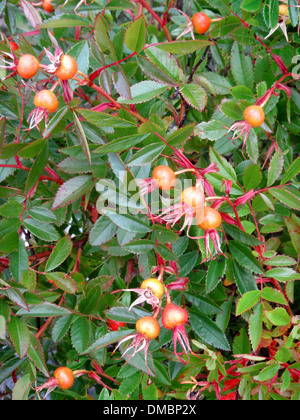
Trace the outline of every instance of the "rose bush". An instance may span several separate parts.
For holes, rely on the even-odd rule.
[[[300,115],[299,74],[299,10],[298,1],[258,0],[152,0],[57,0],[38,2],[23,0],[1,0],[0,179],[0,396],[5,399],[187,400],[300,400],[299,302],[300,208],[299,180],[300,166],[299,147]]]

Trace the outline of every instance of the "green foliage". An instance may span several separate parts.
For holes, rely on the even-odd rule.
[[[55,12],[50,14],[33,2],[8,0],[0,3],[1,23],[0,70],[0,386],[2,395],[15,401],[44,397],[56,367],[68,366],[76,378],[70,390],[53,389],[49,399],[145,400],[187,400],[191,389],[203,399],[276,400],[299,400],[299,361],[300,247],[299,140],[300,124],[298,7],[296,0],[290,0],[286,15],[279,15],[279,0],[245,0],[135,1],[96,0],[92,2],[53,0]],[[180,207],[182,189],[196,185],[203,189],[207,206],[217,209],[222,219],[221,225],[204,231],[195,220],[193,207]],[[60,82],[51,69],[48,53],[55,54],[54,48],[76,59],[78,71],[71,81]],[[180,328],[180,342],[174,345],[179,331],[164,328],[161,315],[169,300],[189,312],[188,322]],[[160,190],[151,175],[158,165],[168,165],[176,174],[176,182],[170,193]],[[34,55],[43,64],[37,74],[23,81],[16,71],[16,62],[25,54]],[[58,99],[58,108],[52,115],[34,107],[34,92],[51,88]],[[135,330],[138,319],[151,316],[158,319],[162,330],[155,340],[147,340]],[[158,304],[140,289],[142,280],[156,277],[165,284],[165,294]],[[205,36],[191,33],[188,17],[201,10],[213,20]],[[256,129],[244,121],[244,110],[253,105],[262,106],[266,120]],[[15,41],[20,48],[12,54],[10,41]]]

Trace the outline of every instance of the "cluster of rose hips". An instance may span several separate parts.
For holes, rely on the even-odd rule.
[[[159,216],[160,220],[175,225],[185,215],[184,227],[191,227],[191,221],[196,217],[197,226],[206,232],[206,239],[212,238],[216,249],[220,251],[220,245],[217,241],[216,230],[222,223],[221,213],[215,208],[206,206],[204,193],[202,187],[199,183],[194,187],[187,188],[182,192],[180,205],[170,208]],[[51,61],[53,66],[43,66],[36,57],[29,54],[21,56],[19,60],[13,55],[15,68],[10,67],[25,80],[33,78],[41,68],[52,73],[61,81],[71,80],[76,74],[78,69],[76,61],[70,56],[59,51]],[[167,329],[173,331],[173,337],[174,351],[180,361],[186,363],[178,354],[176,347],[178,341],[186,354],[191,350],[185,328],[188,321],[188,312],[183,308],[172,303],[169,295],[166,291],[167,303],[162,314],[162,325]],[[154,316],[144,316],[136,322],[136,334],[129,335],[120,341],[115,351],[125,342],[132,339],[131,343],[123,353],[123,356],[133,349],[130,359],[139,351],[145,351],[145,359],[147,368],[147,355],[150,341],[156,339],[160,333],[160,326],[157,318],[160,311],[155,311]],[[152,278],[143,281],[139,289],[128,289],[139,293],[139,298],[131,305],[130,309],[137,304],[145,302],[151,304],[153,308],[159,308],[161,300],[166,290],[161,279]],[[240,137],[244,134],[248,136],[251,128],[259,127],[264,123],[265,117],[262,104],[248,106],[244,112],[244,120],[233,125],[230,129],[234,131],[233,140]],[[151,180],[146,180],[142,187],[143,194],[149,193],[157,187],[164,191],[169,191],[175,186],[176,176],[184,171],[175,173],[169,166],[159,166],[154,169]],[[38,115],[55,112],[58,107],[58,101],[52,89],[38,91],[34,98],[34,104],[37,109]],[[62,389],[69,389],[74,383],[74,374],[69,368],[61,367],[55,371],[53,377],[38,389],[49,388],[49,392],[58,386]],[[188,28],[181,36],[192,30],[201,35],[205,34],[209,29],[213,20],[203,13],[199,12],[194,15],[192,19],[188,18]],[[126,325],[122,322],[108,320],[108,325],[113,332]],[[50,0],[43,0],[43,9],[51,14],[54,10]],[[288,7],[283,4],[280,8],[280,15],[288,16]],[[10,40],[10,47],[13,52],[18,50],[18,45]],[[35,113],[35,121],[37,121],[37,113]]]
[[[48,115],[54,113],[58,108],[58,101],[54,91],[60,81],[63,87],[64,94],[69,92],[70,88],[67,82],[74,77],[78,71],[77,61],[71,56],[63,53],[61,49],[58,46],[54,56],[46,50],[46,53],[51,62],[51,65],[44,65],[34,56],[30,54],[23,55],[18,59],[14,52],[18,50],[18,45],[12,41],[10,41],[10,46],[13,54],[5,54],[5,58],[9,57],[13,62],[9,62],[3,58],[2,60],[9,66],[1,66],[12,71],[12,73],[7,77],[13,77],[16,73],[24,80],[32,79],[37,74],[40,69],[57,77],[57,82],[53,84],[52,89],[44,89],[36,92],[33,102],[36,108],[29,116],[29,119],[31,119],[30,128],[37,127],[44,117],[47,122]],[[34,90],[32,86],[28,86]]]
[[[145,316],[139,319],[136,323],[136,333],[127,336],[119,342],[113,353],[125,342],[131,341],[124,350],[122,356],[129,355],[128,361],[138,353],[142,351],[145,353],[145,362],[148,369],[148,373],[150,372],[147,361],[149,346],[150,342],[158,337],[161,330],[160,325],[157,319],[159,315],[161,300],[166,292],[167,303],[163,311],[161,320],[164,328],[173,331],[173,341],[175,354],[182,363],[186,364],[186,361],[181,358],[177,351],[177,341],[181,346],[186,356],[191,350],[188,338],[185,331],[185,325],[188,321],[188,312],[183,308],[172,303],[169,294],[162,281],[162,275],[158,279],[152,278],[144,280],[139,288],[135,289],[126,289],[122,291],[136,292],[139,296],[129,309],[141,303],[146,302],[152,305],[152,308],[155,310],[153,316]],[[124,326],[124,323],[108,320],[108,324],[113,331],[118,330],[119,327]],[[127,354],[132,350],[134,351],[130,354]]]

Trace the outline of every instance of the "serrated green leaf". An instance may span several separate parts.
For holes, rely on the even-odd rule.
[[[51,225],[47,223],[41,223],[33,219],[25,219],[24,222],[25,227],[35,236],[41,239],[46,242],[50,242],[57,241],[59,240],[60,236],[56,228]]]
[[[52,209],[56,209],[60,207],[66,206],[70,204],[80,198],[87,193],[93,188],[94,184],[92,177],[88,176],[79,176],[69,180],[62,185],[59,189],[55,197],[53,204]]]
[[[189,317],[191,325],[195,333],[205,342],[217,348],[222,349],[227,351],[230,350],[230,346],[224,333],[219,328],[215,323],[205,316],[198,313],[197,314],[190,311],[190,315]]]
[[[249,310],[259,302],[260,298],[260,291],[258,290],[253,290],[255,291],[250,291],[243,294],[241,298],[238,301],[236,311],[236,316],[238,316]]]
[[[270,163],[270,164],[268,172],[268,177],[267,186],[269,187],[274,184],[277,179],[278,179],[282,172],[284,163],[284,158],[281,150],[279,149],[274,155]]]
[[[124,42],[128,49],[133,52],[138,52],[138,53],[142,51],[145,45],[146,39],[146,23],[143,15],[142,14],[139,18],[135,19],[131,25],[130,25],[126,31]]]
[[[56,268],[61,265],[70,254],[72,252],[73,244],[71,239],[70,236],[64,236],[66,237],[60,239],[51,253],[47,262],[45,270],[50,271]]]
[[[256,351],[261,341],[263,329],[262,327],[263,317],[263,307],[260,302],[253,310],[253,312],[250,317],[249,322],[249,334],[252,345],[253,351]]]
[[[253,255],[248,247],[244,245],[239,242],[233,241],[229,241],[229,248],[231,253],[234,258],[238,263],[240,265],[250,271],[259,274],[264,274],[264,272],[260,263],[259,262]]]
[[[77,293],[78,287],[76,283],[68,274],[61,272],[52,272],[50,273],[46,273],[47,280],[52,283],[58,288],[63,290],[68,293],[73,294]]]
[[[278,290],[274,289],[270,287],[264,287],[262,291],[261,292],[261,298],[272,302],[284,305],[287,305],[288,303],[283,293]]]
[[[72,343],[74,347],[79,354],[81,353],[88,347],[90,339],[91,329],[91,324],[89,320],[87,318],[83,317],[79,317],[73,324],[71,328],[71,337]]]
[[[281,185],[288,183],[291,179],[297,176],[300,172],[300,156],[296,159],[295,159],[285,172],[283,177],[281,181]]]
[[[222,280],[224,273],[226,265],[226,259],[224,258],[222,259],[216,259],[210,262],[206,278],[206,293],[208,294],[217,287],[218,283]]]
[[[289,314],[287,312],[284,308],[276,308],[270,311],[265,311],[265,313],[267,317],[273,325],[278,326],[284,326],[289,325],[291,321],[290,318]]]
[[[21,319],[13,315],[10,320],[7,324],[8,331],[10,338],[19,357],[22,359],[26,354],[30,344],[30,333],[28,328],[26,324],[21,321]]]
[[[138,83],[137,83],[131,87],[131,95],[132,99],[123,98],[119,98],[118,102],[122,104],[136,104],[145,102],[149,101],[159,95],[166,91],[168,87],[162,84],[155,81],[143,81]]]
[[[59,16],[55,16],[50,18],[46,20],[40,25],[40,29],[55,28],[77,27],[84,27],[91,26],[91,21],[89,20],[73,14],[60,14]]]
[[[22,316],[35,317],[39,317],[44,318],[70,315],[71,312],[67,309],[48,302],[43,303],[34,305],[29,305],[29,310],[22,309],[18,310],[17,315]]]

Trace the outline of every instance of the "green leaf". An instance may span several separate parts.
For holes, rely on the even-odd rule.
[[[272,287],[264,287],[262,291],[261,292],[261,298],[272,302],[284,305],[287,305],[288,303],[282,292],[279,291],[279,290],[271,288]]]
[[[260,298],[260,293],[262,293],[258,290],[253,290],[255,291],[250,291],[242,295],[242,296],[238,301],[236,309],[236,316],[238,316],[249,310],[253,307],[259,302]]]
[[[134,146],[138,146],[141,143],[149,139],[152,135],[152,133],[146,133],[148,134],[144,134],[140,135],[140,134],[123,137],[115,139],[108,143],[96,149],[93,153],[115,153],[122,152]]]
[[[297,221],[290,217],[284,217],[284,220],[288,230],[293,246],[297,253],[300,254],[300,225]]]
[[[247,167],[243,175],[243,184],[247,192],[251,190],[251,189],[255,189],[258,185],[259,186],[262,180],[263,176],[262,172],[258,164],[252,164]]]
[[[116,226],[129,232],[142,233],[147,233],[152,231],[152,230],[148,224],[137,218],[133,216],[125,214],[107,213],[106,215]]]
[[[159,157],[165,148],[165,144],[160,144],[154,143],[156,144],[151,144],[145,147],[135,154],[131,160],[129,161],[128,166],[144,166],[152,162]]]
[[[50,210],[44,207],[34,207],[29,210],[27,208],[27,214],[36,220],[45,223],[52,223],[56,221],[56,217],[54,213]]]
[[[244,86],[235,86],[230,89],[231,94],[233,95],[235,99],[240,100],[254,101],[254,94],[252,90],[248,87]]]
[[[217,287],[218,283],[222,280],[224,273],[226,265],[226,259],[224,258],[222,259],[216,259],[210,262],[206,278],[206,293],[208,294]]]
[[[299,21],[299,12],[298,14],[299,9],[297,8],[298,4],[297,0],[288,0],[288,5],[293,7],[289,7],[289,13],[291,21],[291,24],[295,27],[298,25]]]
[[[265,261],[264,263],[265,265],[276,266],[295,266],[297,265],[297,261],[294,259],[288,256],[283,255],[279,255]]]
[[[49,145],[48,140],[45,140],[42,145],[41,150],[34,162],[34,163],[29,173],[29,174],[26,182],[25,191],[26,196],[29,192],[35,185],[37,183],[45,168],[46,167],[49,155]]]
[[[213,141],[220,139],[226,135],[228,131],[228,128],[224,127],[223,123],[220,121],[212,120],[208,122],[203,122],[199,124],[195,127],[195,134],[200,136],[202,139],[206,139]]]
[[[28,269],[28,255],[23,241],[20,237],[18,243],[18,249],[11,255],[10,260],[10,269],[13,277],[15,281],[21,283],[23,273]]]
[[[68,106],[64,106],[64,107],[58,109],[58,110],[49,121],[46,128],[41,136],[45,139],[46,139],[55,128],[63,119],[68,111],[69,111],[69,107]],[[28,153],[30,151],[24,147],[19,154],[20,157],[23,157],[24,153]]]
[[[253,312],[250,317],[249,322],[249,334],[252,345],[253,351],[256,351],[261,341],[263,329],[262,327],[263,317],[263,307],[261,303],[260,303],[256,305],[256,306],[253,310]]]
[[[288,188],[273,188],[275,189],[270,189],[270,193],[276,198],[283,203],[287,205],[287,206],[297,210],[300,210],[300,202],[299,197],[296,196],[292,191],[287,189]]]
[[[142,51],[145,45],[146,41],[146,23],[143,15],[140,16],[140,17],[134,20],[128,28],[126,32],[124,42],[128,49],[133,52],[138,52],[138,53]]]
[[[58,288],[63,290],[68,293],[72,294],[76,293],[78,288],[77,284],[68,274],[61,272],[53,272],[51,273],[46,273],[47,280],[52,283]]]
[[[71,312],[67,309],[53,304],[48,302],[45,302],[45,303],[33,305],[29,305],[29,310],[22,309],[18,310],[17,315],[21,316],[38,317],[45,318],[52,317],[56,317],[70,315]]]
[[[300,280],[300,273],[298,273],[292,269],[290,268],[283,267],[281,268],[275,268],[270,270],[266,272],[265,276],[269,278],[274,278],[279,281],[285,282],[291,280]]]
[[[160,63],[156,61],[154,63],[146,58],[140,55],[137,56],[137,61],[143,72],[145,74],[152,80],[161,83],[172,86],[176,86],[177,82],[165,69],[160,67]],[[174,75],[175,79],[178,74],[178,70],[177,70]]]
[[[91,331],[91,324],[89,320],[87,318],[83,317],[79,317],[73,324],[71,328],[71,338],[73,347],[74,347],[79,354],[81,353],[88,347],[90,339]]]
[[[266,0],[266,3],[264,9],[264,18],[266,23],[269,28],[275,28],[278,23],[279,17],[279,4],[278,0]]]
[[[236,241],[229,241],[228,245],[231,253],[233,257],[238,263],[240,265],[250,271],[259,274],[264,274],[264,272],[260,263],[259,262],[253,255],[248,247]]]
[[[290,317],[287,312],[284,308],[276,308],[270,311],[265,311],[265,313],[267,317],[273,325],[278,326],[284,326],[289,325],[291,321],[290,318]]]
[[[193,41],[176,41],[164,43],[156,44],[156,47],[164,51],[166,51],[172,54],[186,55],[194,52],[200,49],[204,48],[208,46],[214,45],[214,43],[210,41],[204,40],[195,40]]]
[[[22,359],[26,354],[30,344],[30,333],[27,325],[22,322],[21,319],[15,316],[12,316],[10,321],[7,324],[8,331],[10,338],[19,357]]]
[[[84,153],[87,158],[90,165],[91,165],[91,156],[87,139],[84,131],[79,119],[78,118],[75,112],[73,112],[74,122],[75,128],[77,135],[77,137],[79,142],[82,147]]]
[[[6,119],[5,117],[1,117],[0,120],[0,154],[3,150],[3,149],[6,133]]]
[[[31,335],[31,341],[27,354],[31,361],[33,361],[37,369],[39,369],[46,377],[50,377],[49,373],[45,359],[42,345],[41,344],[37,338],[33,335]]]
[[[232,49],[231,58],[231,69],[234,78],[237,84],[249,87],[252,90],[254,82],[252,62],[250,57],[245,55],[244,54],[242,49],[237,42],[234,42]]]
[[[138,387],[141,381],[142,376],[142,372],[137,372],[133,375],[132,375],[124,380],[121,384],[119,390],[121,394],[126,395],[131,395],[134,390]]]
[[[253,379],[259,382],[263,382],[268,381],[274,378],[274,377],[278,372],[280,368],[280,364],[273,364],[269,366],[268,366],[261,370],[261,372],[257,375],[253,377]]]
[[[120,118],[109,114],[81,108],[78,108],[77,111],[79,113],[89,122],[94,125],[100,128],[132,128],[136,127],[136,123],[131,121]]]
[[[73,244],[71,239],[70,236],[64,236],[66,237],[60,239],[53,250],[47,262],[46,266],[45,271],[50,271],[61,265],[66,259],[70,254],[72,252]]]
[[[25,219],[24,222],[25,227],[35,236],[43,240],[44,241],[49,242],[58,241],[60,237],[59,233],[57,231],[52,225],[45,223],[41,223],[33,219]]]
[[[284,163],[284,158],[281,150],[279,149],[274,155],[270,163],[270,164],[268,172],[268,177],[267,186],[269,187],[274,184],[277,179],[278,179],[282,172]]]
[[[56,195],[53,203],[52,210],[57,208],[66,206],[70,204],[80,198],[85,194],[89,192],[94,187],[94,182],[92,177],[83,175],[84,176],[79,176],[71,179],[64,183],[59,189]]]
[[[191,106],[201,112],[204,110],[207,104],[208,98],[206,92],[202,87],[195,83],[191,83],[189,84],[183,85],[180,90],[183,97],[186,102]]]
[[[233,167],[229,162],[214,149],[211,147],[209,150],[210,159],[211,163],[215,162],[218,166],[220,172],[219,172],[224,178],[230,180],[235,181],[237,180],[237,176]]]
[[[123,98],[119,98],[118,102],[122,104],[135,104],[147,102],[166,91],[169,87],[155,81],[151,81],[147,80],[149,81],[144,81],[137,83],[131,87],[131,95],[132,99]]]
[[[227,35],[239,26],[242,26],[239,24],[241,24],[240,20],[235,16],[226,16],[218,22],[216,22],[213,28],[210,32],[210,36],[214,38],[223,37]]]
[[[62,340],[65,336],[69,330],[70,327],[73,321],[73,315],[69,315],[71,316],[66,316],[59,318],[58,318],[53,327],[51,332],[53,341],[56,343]]]
[[[240,7],[244,10],[248,12],[255,12],[260,9],[262,2],[262,0],[244,0]]]
[[[135,330],[125,330],[121,331],[116,331],[110,332],[99,338],[84,351],[83,350],[82,354],[86,354],[99,350],[99,349],[107,347],[107,346],[117,342],[129,335],[136,332]]]
[[[24,374],[16,383],[14,386],[12,396],[12,400],[17,401],[26,401],[28,398],[29,393],[31,389],[31,381],[30,374]]]
[[[262,245],[262,242],[258,239],[244,231],[243,231],[237,226],[233,225],[223,222],[223,226],[225,231],[234,239],[239,242],[243,243],[244,245],[251,246],[257,246]]]
[[[6,336],[5,338],[6,332],[6,321],[4,317],[5,316],[0,315],[0,339],[5,340]]]
[[[116,234],[118,230],[118,226],[114,225],[111,220],[105,216],[103,216],[97,220],[94,226],[90,232],[89,238],[89,242],[94,246],[99,246],[109,241]]]
[[[230,346],[225,335],[219,327],[215,323],[205,316],[198,313],[197,314],[191,311],[190,312],[189,319],[192,327],[195,333],[205,342],[215,347],[226,351],[230,351]]]
[[[295,178],[300,172],[300,156],[296,159],[295,159],[285,172],[283,177],[281,181],[281,185],[288,183],[291,179]]]
[[[81,17],[74,14],[60,14],[59,16],[55,16],[50,18],[46,20],[40,25],[40,29],[54,28],[79,27],[84,27],[91,26],[91,21],[87,19]]]
[[[246,46],[252,45],[255,41],[255,32],[251,29],[244,26],[240,26],[232,31],[231,33],[231,37],[239,44],[248,47]]]
[[[131,242],[121,247],[128,251],[132,253],[137,254],[147,253],[151,251],[155,246],[155,242],[151,241],[152,240],[141,239],[143,240],[138,240]]]
[[[114,58],[117,59],[116,53],[112,43],[108,34],[108,31],[105,22],[105,20],[101,14],[98,14],[97,19],[96,17],[94,31],[96,41],[100,48],[102,52],[108,51],[111,52]]]

